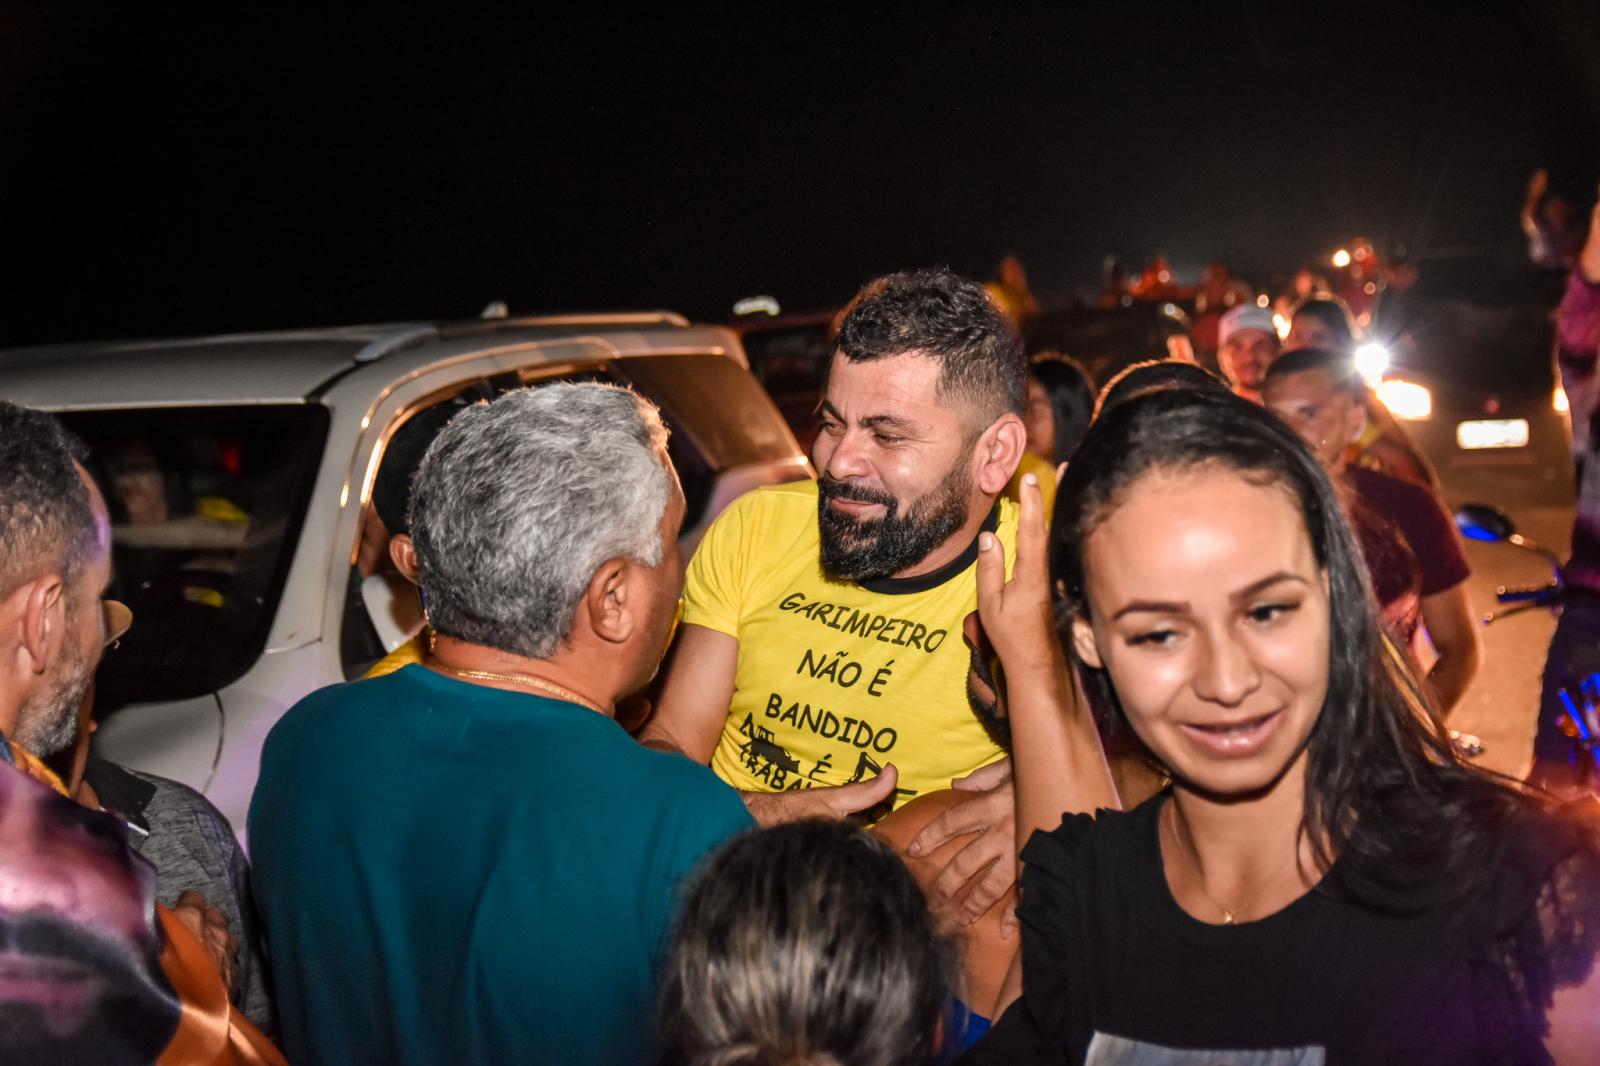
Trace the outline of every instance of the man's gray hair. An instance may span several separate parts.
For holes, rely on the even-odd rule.
[[[417,474],[410,501],[410,527],[420,569],[420,584],[431,624],[438,633],[528,657],[545,659],[571,634],[576,608],[596,571],[609,559],[625,557],[653,567],[661,561],[659,525],[669,498],[670,480],[661,457],[668,433],[654,404],[629,390],[602,384],[559,383],[509,392],[489,403],[466,408],[450,422],[429,448]]]

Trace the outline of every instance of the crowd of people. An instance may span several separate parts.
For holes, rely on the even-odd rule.
[[[1238,301],[1217,320],[1218,376],[1189,361],[1140,362],[1098,391],[1066,355],[1026,360],[1003,301],[948,271],[911,271],[870,281],[838,318],[810,479],[753,490],[724,509],[685,565],[678,546],[685,505],[659,412],[631,390],[593,383],[549,384],[435,412],[399,442],[367,556],[391,556],[416,591],[423,633],[360,680],[318,690],[285,713],[268,738],[249,818],[250,873],[222,818],[194,791],[90,756],[94,664],[133,619],[112,600],[106,505],[71,436],[48,415],[0,402],[0,853],[0,1050],[27,1062],[900,1064],[1034,1062],[1143,1063],[1587,1062],[1600,1044],[1600,823],[1591,801],[1475,769],[1446,723],[1481,662],[1461,546],[1427,464],[1355,373],[1350,320],[1337,301],[1311,296],[1295,308],[1286,340],[1257,302]],[[1576,430],[1594,407],[1600,228],[1578,256],[1560,335]],[[1583,482],[1577,552],[1593,552],[1600,483],[1588,431],[1575,434]],[[1564,618],[1557,648],[1600,648],[1590,614]]]

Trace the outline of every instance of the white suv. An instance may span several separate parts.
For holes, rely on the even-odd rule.
[[[115,595],[134,608],[134,629],[107,655],[97,679],[98,751],[117,762],[182,781],[206,793],[241,832],[266,733],[291,704],[318,687],[354,677],[401,638],[412,596],[361,581],[355,570],[374,480],[395,429],[426,407],[554,379],[604,380],[630,385],[659,404],[672,431],[670,450],[688,500],[682,546],[690,552],[709,521],[736,496],[758,485],[809,476],[809,465],[775,407],[750,374],[737,337],[726,329],[693,326],[674,313],[645,313],[387,325],[143,342],[60,345],[0,352],[0,397],[57,413],[90,447],[89,468],[104,490],[113,515]]]

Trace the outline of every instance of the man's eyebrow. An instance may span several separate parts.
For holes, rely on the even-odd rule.
[[[910,420],[890,415],[875,415],[860,419],[860,425],[870,429],[887,428],[905,430],[914,430],[918,424]]]
[[[860,419],[858,425],[870,429],[889,428],[909,431],[917,429],[918,424],[911,420],[892,415],[883,414],[870,416]],[[827,400],[823,400],[818,406],[817,413],[819,417],[827,417],[842,422],[847,421],[839,411]]]

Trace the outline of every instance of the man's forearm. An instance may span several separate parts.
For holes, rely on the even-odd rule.
[[[638,738],[638,743],[645,748],[669,754],[688,755],[681,746],[668,735],[660,733],[654,734],[645,731]]]
[[[1478,656],[1461,651],[1446,651],[1441,653],[1428,674],[1427,679],[1434,692],[1440,715],[1445,718],[1454,710],[1461,700],[1478,670]]]

